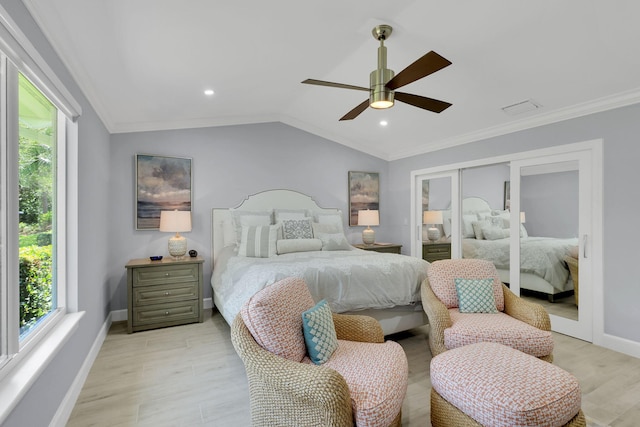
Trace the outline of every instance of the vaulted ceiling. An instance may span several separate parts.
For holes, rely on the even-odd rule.
[[[111,133],[280,121],[382,158],[391,160],[640,101],[640,24],[640,2],[632,0],[545,0],[531,1],[495,0],[370,0],[276,1],[240,0],[23,0]],[[378,42],[370,35],[373,26],[383,23],[393,26],[393,33],[385,43],[388,50],[388,67],[397,73],[432,49],[454,64],[407,86],[402,91],[451,102],[453,106],[438,115],[398,102],[389,110],[368,109],[353,121],[337,121],[367,97],[365,92],[300,84],[309,78],[369,87],[369,73],[376,68]],[[514,115],[506,114],[501,108],[530,99],[541,108]],[[207,87],[216,91],[212,97],[202,94]]]

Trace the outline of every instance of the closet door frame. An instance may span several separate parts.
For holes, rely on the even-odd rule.
[[[422,248],[421,243],[417,241],[417,231],[421,223],[420,209],[421,188],[416,184],[429,176],[436,177],[438,173],[442,175],[458,170],[501,163],[510,163],[516,161],[581,151],[591,151],[591,220],[592,226],[590,239],[591,261],[591,273],[592,293],[591,315],[593,326],[592,343],[602,345],[604,341],[604,320],[603,259],[603,139],[596,139],[587,141],[562,145],[457,163],[449,164],[412,171],[410,181],[412,198],[411,203],[411,242],[411,256],[422,258]],[[461,258],[460,214],[459,210],[460,198],[460,181],[456,189],[458,207],[456,217],[452,208],[452,258]],[[521,194],[515,194],[512,186],[512,198],[519,198]]]

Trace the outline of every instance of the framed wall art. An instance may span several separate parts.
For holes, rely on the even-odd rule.
[[[379,173],[375,172],[370,172],[348,171],[349,191],[349,226],[358,226],[358,211],[363,210],[379,210]]]
[[[136,230],[155,230],[159,229],[160,215],[161,210],[169,210],[192,211],[192,159],[142,154],[136,154],[135,158],[136,178],[136,217]]]

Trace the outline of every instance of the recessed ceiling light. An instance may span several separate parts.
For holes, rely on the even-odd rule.
[[[389,123],[385,120],[382,120],[378,123],[382,126],[387,126],[388,124]]]
[[[211,89],[208,89],[204,91],[204,94],[208,96],[212,96],[214,93],[215,92]]]

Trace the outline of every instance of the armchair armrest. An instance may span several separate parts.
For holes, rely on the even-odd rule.
[[[551,331],[551,324],[549,316],[546,310],[539,304],[527,301],[517,296],[507,287],[503,284],[503,290],[505,302],[505,308],[504,312],[510,316],[515,318],[539,329],[546,331]]]
[[[275,355],[264,349],[256,342],[239,315],[233,321],[231,334],[232,342],[245,367],[250,386],[252,420],[254,425],[264,426],[281,425],[299,425],[303,421],[309,425],[325,425],[352,426],[352,410],[349,390],[345,380],[337,371],[327,367],[294,361]],[[279,407],[279,411],[273,411],[273,407]],[[305,408],[304,413],[300,413],[300,408]]]
[[[384,334],[379,322],[370,316],[358,315],[349,315],[333,313],[333,319],[338,339],[361,342],[384,343]]]
[[[444,304],[436,297],[432,290],[428,278],[421,283],[421,295],[423,308],[429,320],[430,329],[428,338],[432,356],[435,356],[447,350],[444,344],[444,330],[452,326],[452,321],[448,310]]]

